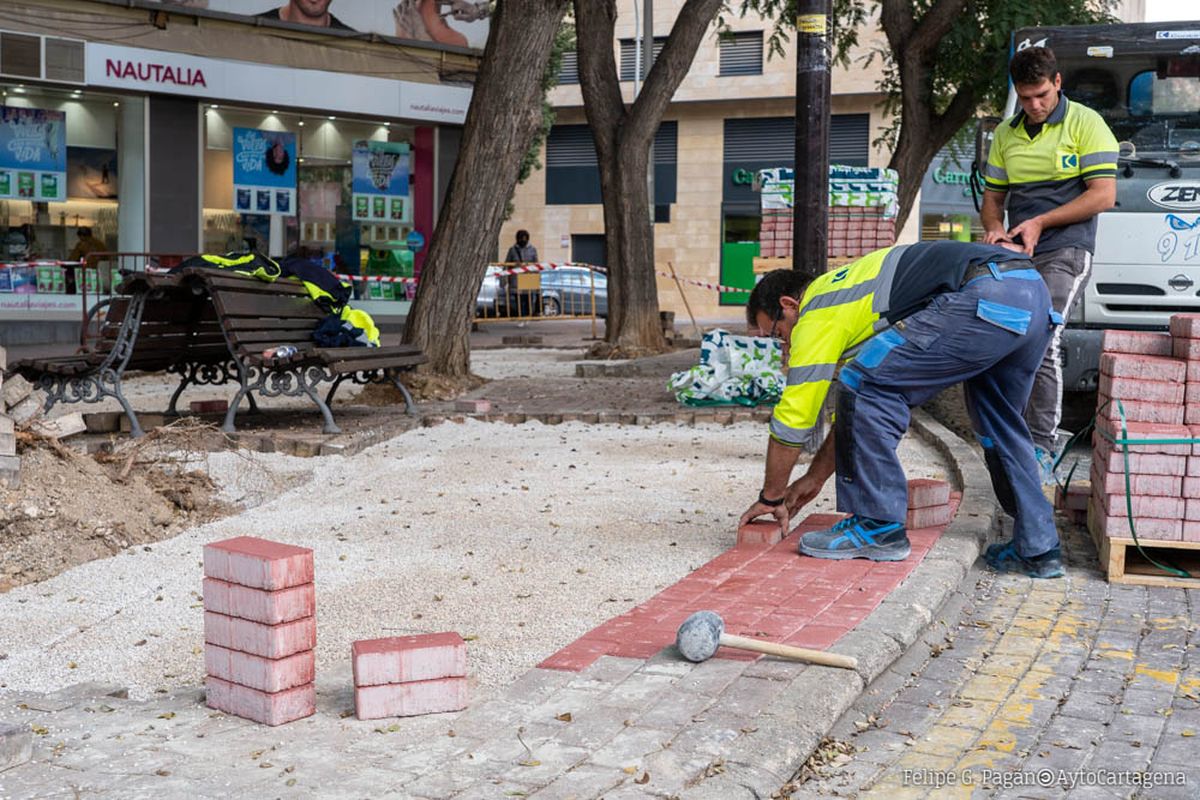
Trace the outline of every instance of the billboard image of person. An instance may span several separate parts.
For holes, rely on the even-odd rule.
[[[286,5],[255,15],[265,19],[272,19],[299,24],[342,30],[354,30],[328,11],[332,0],[290,0]]]
[[[483,50],[490,30],[491,3],[487,0],[155,0],[180,10],[194,10],[198,13],[214,12],[242,16],[247,22],[274,21],[302,25],[331,32],[351,32],[372,33],[412,41]]]
[[[485,19],[489,14],[488,3],[477,0],[401,0],[394,10],[397,38],[424,41],[431,41],[441,44],[463,47],[471,46],[466,36],[447,23],[446,16],[463,23],[470,23]],[[449,12],[444,15],[441,6],[449,6]]]

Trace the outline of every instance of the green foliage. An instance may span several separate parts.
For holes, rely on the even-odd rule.
[[[1110,13],[1117,0],[968,0],[948,34],[939,42],[926,85],[907,88],[927,97],[930,113],[941,114],[958,92],[967,91],[978,100],[978,110],[995,113],[1003,108],[1007,92],[1007,66],[1011,36],[1017,29],[1039,26],[1106,23],[1114,21]],[[832,43],[835,63],[851,67],[851,51],[858,44],[859,32],[879,18],[880,0],[833,0]],[[740,0],[740,14],[753,11],[775,22],[769,41],[771,55],[779,55],[795,29],[796,0]],[[883,69],[879,88],[887,97],[885,108],[893,123],[883,139],[892,145],[898,127],[901,92],[900,77],[895,58],[886,44],[859,57],[864,66],[879,57]],[[914,0],[909,5],[916,30],[926,14],[944,0]]]

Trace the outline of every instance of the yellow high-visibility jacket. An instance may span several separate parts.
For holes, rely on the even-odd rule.
[[[881,358],[905,339],[890,326],[924,307],[935,295],[958,290],[970,265],[1028,258],[997,246],[951,241],[935,241],[876,250],[847,265],[817,277],[805,290],[799,306],[800,316],[791,333],[785,388],[770,423],[770,437],[786,445],[815,450],[825,438],[820,412],[841,364],[858,354],[862,344],[862,360]],[[863,344],[878,334],[876,342]]]

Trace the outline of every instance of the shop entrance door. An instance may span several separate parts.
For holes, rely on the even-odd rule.
[[[723,240],[721,256],[720,285],[750,289],[756,284],[752,261],[761,253],[758,240],[761,218],[760,212],[753,208],[727,208],[723,221]],[[745,306],[749,295],[745,292],[720,292],[719,305]]]

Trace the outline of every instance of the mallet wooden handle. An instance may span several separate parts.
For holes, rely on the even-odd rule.
[[[820,665],[849,669],[857,669],[857,659],[851,656],[829,653],[819,650],[798,647],[750,638],[726,633],[722,633],[718,643],[723,646],[777,656],[791,660],[804,661]]]

